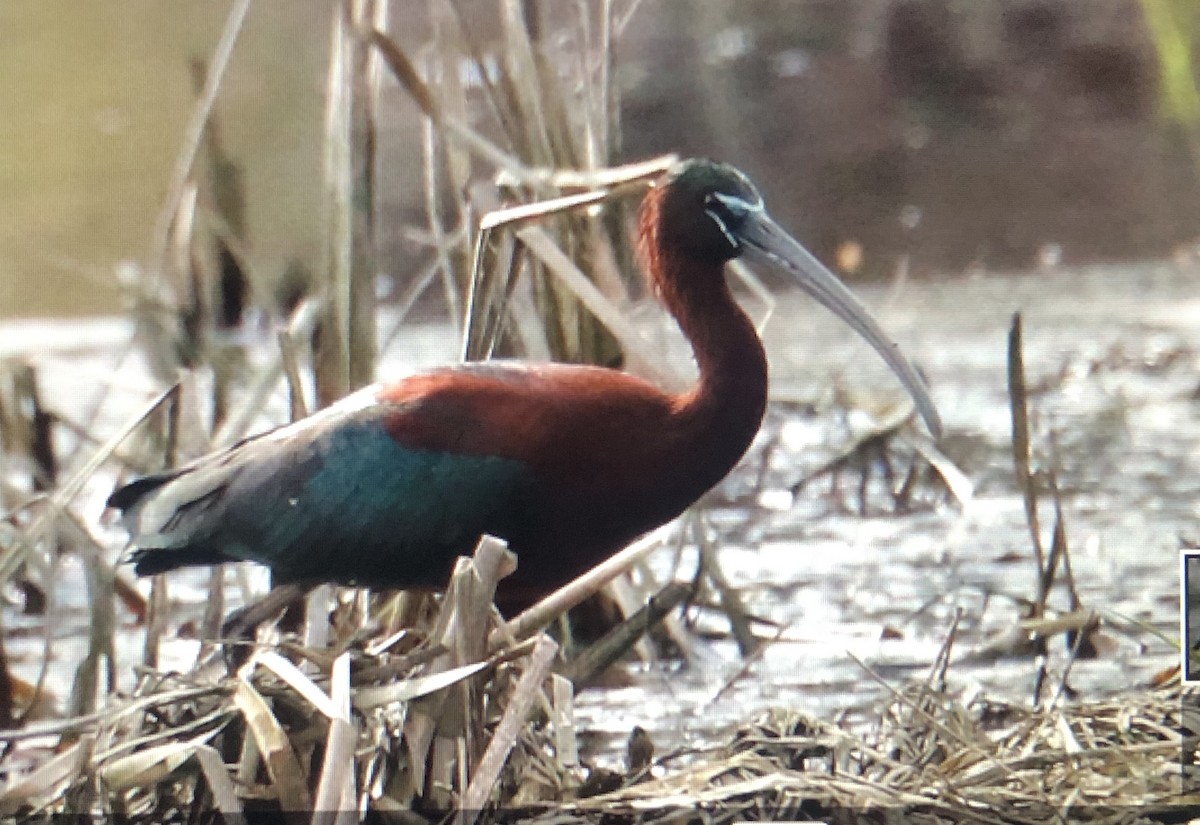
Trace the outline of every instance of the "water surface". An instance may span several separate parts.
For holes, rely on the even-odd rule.
[[[895,686],[923,676],[959,615],[951,689],[1031,702],[1038,664],[1029,657],[972,662],[971,653],[1018,620],[1020,600],[1035,593],[1028,529],[1012,475],[1004,344],[1012,311],[1025,313],[1025,357],[1037,462],[1054,461],[1062,489],[1072,567],[1082,603],[1107,618],[1099,658],[1073,662],[1069,682],[1085,699],[1136,689],[1179,656],[1173,645],[1126,619],[1177,639],[1180,536],[1194,536],[1200,489],[1197,390],[1200,385],[1200,301],[1193,286],[1198,272],[1150,263],[1024,277],[991,277],[858,290],[924,371],[947,426],[943,449],[975,483],[975,497],[966,508],[920,491],[911,513],[893,513],[877,475],[862,516],[854,478],[847,476],[838,495],[821,479],[792,496],[791,488],[871,425],[867,412],[842,413],[836,395],[867,411],[905,402],[902,392],[873,354],[821,310],[799,296],[782,296],[765,333],[773,379],[771,411],[751,456],[706,502],[705,515],[725,570],[771,642],[759,660],[743,663],[720,615],[697,610],[688,661],[629,665],[625,687],[587,690],[577,698],[578,724],[593,755],[612,763],[633,725],[641,725],[663,748],[713,741],[768,707],[785,705],[828,718],[843,711],[861,715],[890,695],[863,667]],[[0,355],[28,357],[37,365],[47,402],[104,439],[156,391],[121,319],[67,324],[17,323],[0,328]],[[60,580],[61,615],[50,684],[61,699],[84,648],[88,623],[83,576],[76,558],[66,559]],[[383,373],[393,375],[453,358],[457,347],[445,324],[407,324],[385,354]],[[5,607],[11,665],[24,678],[34,678],[41,659],[38,617],[24,617]],[[101,474],[80,494],[81,512],[116,558],[124,535],[100,518],[112,478]],[[655,308],[635,312],[671,363],[688,370],[687,346]],[[181,618],[198,614],[204,598],[203,573],[183,573],[172,580]],[[126,613],[117,613],[124,628],[118,668],[127,682],[140,655],[141,632]],[[1055,686],[1068,658],[1062,637],[1051,641],[1050,684]],[[187,667],[195,646],[180,642],[165,652],[166,666]],[[281,393],[270,404],[259,426],[287,417]],[[664,576],[675,558],[665,551],[652,561]],[[695,550],[685,549],[681,570],[695,570]],[[1053,511],[1047,501],[1042,509],[1046,545]],[[1065,610],[1068,595],[1058,587],[1050,604]],[[909,452],[899,444],[893,456],[902,472]],[[75,453],[76,466],[91,452],[86,445]],[[64,455],[72,455],[71,436],[63,434]]]

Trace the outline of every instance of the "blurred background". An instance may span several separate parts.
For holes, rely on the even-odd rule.
[[[954,277],[970,271],[1034,271],[1086,263],[1193,257],[1200,236],[1195,52],[1200,5],[1184,0],[744,0],[740,2],[650,0],[618,4],[612,72],[622,127],[613,158],[631,161],[671,151],[732,161],[758,182],[778,219],[823,258],[852,277],[891,277],[901,262],[916,276]],[[97,314],[122,307],[116,274],[125,262],[144,261],[197,90],[193,61],[209,57],[231,4],[51,1],[0,4],[0,148],[0,317]],[[259,273],[276,278],[290,266],[320,267],[322,126],[333,4],[328,0],[254,2],[234,51],[216,108],[222,150],[235,166],[243,190],[246,253]],[[413,241],[414,228],[425,227],[421,112],[389,75],[379,111],[381,274],[402,284],[430,262],[428,246]],[[394,3],[389,30],[405,49],[417,55],[432,36],[427,3]],[[584,4],[536,3],[517,4],[550,42],[556,37],[555,15],[575,15]],[[476,37],[500,36],[498,2],[459,2]],[[463,65],[466,87],[480,81]]]

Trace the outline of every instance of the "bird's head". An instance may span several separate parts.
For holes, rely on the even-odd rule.
[[[743,173],[731,166],[701,159],[688,159],[675,164],[658,185],[660,195],[655,206],[658,237],[657,244],[683,253],[690,258],[724,262],[743,254],[745,242],[739,233],[755,215],[765,214],[762,198],[753,184]]]
[[[791,275],[800,287],[862,336],[878,352],[908,390],[932,434],[939,437],[942,423],[919,373],[849,289],[838,278],[771,218],[757,189],[743,173],[729,165],[701,159],[689,159],[675,164],[644,199],[639,221],[639,248],[643,262],[656,288],[663,292],[687,293],[686,279],[723,280],[721,270],[724,263],[741,256],[751,263],[768,264]]]

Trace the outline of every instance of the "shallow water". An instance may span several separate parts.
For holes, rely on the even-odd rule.
[[[750,458],[707,500],[706,518],[727,576],[742,592],[761,636],[774,639],[759,659],[746,666],[718,614],[693,611],[697,628],[688,662],[626,665],[627,686],[585,691],[577,699],[578,724],[590,756],[615,765],[631,727],[641,725],[662,749],[713,741],[768,707],[787,706],[825,717],[844,711],[857,715],[889,696],[864,666],[894,686],[925,675],[957,614],[960,618],[950,677],[953,688],[1030,702],[1038,663],[1028,658],[971,663],[969,653],[1018,619],[1019,601],[1036,590],[1024,512],[1013,481],[1005,365],[1005,340],[1012,311],[1025,313],[1025,357],[1036,457],[1045,462],[1052,432],[1073,570],[1082,603],[1110,619],[1098,659],[1074,661],[1068,682],[1086,698],[1130,689],[1178,660],[1176,648],[1145,629],[1128,629],[1128,619],[1177,639],[1179,537],[1193,535],[1200,490],[1197,390],[1200,385],[1200,300],[1193,285],[1198,272],[1165,265],[1139,265],[1021,277],[995,277],[857,290],[928,376],[948,432],[941,446],[975,484],[975,497],[965,508],[922,492],[911,513],[895,514],[877,476],[870,490],[866,517],[858,513],[857,481],[847,475],[836,495],[825,478],[793,495],[789,490],[870,424],[865,413],[836,414],[830,387],[859,407],[882,409],[905,398],[872,353],[800,296],[781,296],[765,335],[772,366],[772,408]],[[98,320],[58,326],[27,322],[0,328],[0,356],[25,354],[36,363],[47,403],[104,438],[132,416],[155,389],[138,357],[129,353],[126,322]],[[68,557],[59,576],[60,622],[50,685],[64,698],[89,625],[81,565]],[[454,357],[455,341],[441,324],[408,325],[385,355],[383,373],[392,375]],[[17,674],[34,679],[41,658],[40,617],[22,617],[6,606],[7,650]],[[81,513],[115,555],[124,542],[121,531],[100,521],[111,478],[99,476],[80,493]],[[687,348],[654,309],[637,312],[672,364],[687,372]],[[128,679],[140,656],[141,632],[119,610],[125,628],[119,666]],[[174,578],[171,593],[197,613],[203,599],[202,573]],[[1068,654],[1060,636],[1051,642],[1050,685],[1056,685]],[[164,666],[187,667],[195,646],[181,641],[166,651]],[[287,415],[281,396],[273,401],[260,426]],[[1053,509],[1044,501],[1041,516],[1047,546]],[[653,563],[666,576],[674,556],[662,552]],[[1060,585],[1050,604],[1065,610],[1068,596]],[[681,570],[695,571],[694,550],[686,550]],[[894,455],[902,473],[907,450],[901,444]],[[759,471],[766,446],[772,447],[760,485]]]
[[[1019,619],[1017,599],[1032,597],[1035,578],[1024,508],[1013,480],[1006,370],[1006,339],[1012,312],[1021,311],[1036,463],[1049,461],[1049,434],[1053,432],[1071,563],[1081,602],[1114,622],[1103,630],[1101,656],[1072,663],[1068,684],[1088,698],[1145,685],[1154,673],[1179,661],[1177,649],[1149,632],[1126,628],[1129,619],[1179,638],[1179,537],[1193,535],[1200,496],[1198,404],[1200,308],[1192,273],[1165,266],[1099,268],[1052,275],[909,284],[891,301],[881,292],[860,291],[927,374],[947,430],[942,447],[976,485],[969,507],[935,503],[910,514],[887,514],[888,499],[876,481],[867,517],[858,515],[857,479],[844,478],[842,496],[831,495],[828,479],[813,482],[793,501],[788,489],[836,453],[826,445],[850,440],[849,430],[830,416],[774,410],[759,442],[780,435],[756,509],[716,509],[711,520],[727,575],[744,590],[749,612],[777,623],[782,632],[745,674],[732,640],[698,643],[696,658],[684,667],[631,668],[633,687],[583,693],[579,699],[580,727],[593,733],[593,746],[611,758],[635,724],[665,745],[708,742],[772,705],[801,709],[825,718],[843,710],[856,713],[887,700],[888,694],[852,656],[893,685],[925,676],[956,615],[962,611],[950,674],[951,687],[1015,701],[1032,702],[1037,663],[1028,657],[970,663],[970,653]],[[877,380],[883,373],[872,354],[799,298],[783,298],[766,336],[772,359],[774,395],[820,401],[820,373],[837,375],[845,393],[880,406],[903,395]],[[754,454],[722,488],[735,495],[754,489]],[[1061,635],[1050,643],[1050,684],[1055,688],[1069,655]],[[1053,508],[1042,502],[1043,543],[1049,547]],[[1067,609],[1068,595],[1060,584],[1051,595],[1051,606]]]

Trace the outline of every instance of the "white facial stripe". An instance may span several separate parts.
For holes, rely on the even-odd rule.
[[[712,196],[720,202],[727,208],[734,213],[763,212],[765,208],[763,201],[760,196],[754,203],[749,203],[739,197],[718,192],[713,192]]]
[[[728,229],[725,224],[721,219],[714,211],[705,209],[705,212],[714,222],[720,230],[734,251],[740,249],[740,245],[739,241]]]

